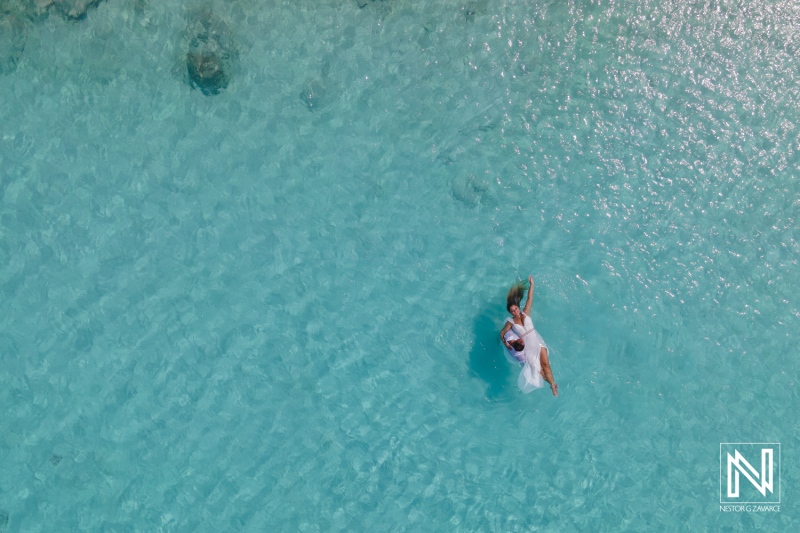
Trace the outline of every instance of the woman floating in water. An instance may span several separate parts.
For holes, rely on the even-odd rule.
[[[512,286],[507,296],[507,308],[512,317],[506,319],[505,325],[500,333],[501,339],[509,354],[524,365],[517,384],[525,394],[543,386],[545,381],[550,384],[551,390],[554,396],[558,396],[558,386],[554,381],[549,362],[548,349],[542,338],[534,328],[530,316],[533,298],[534,282],[532,276],[528,278],[529,289],[524,309],[521,311],[519,306],[525,290],[524,282],[519,282]]]

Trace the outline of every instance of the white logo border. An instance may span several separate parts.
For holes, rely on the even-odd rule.
[[[781,444],[777,442],[760,442],[756,443],[750,442],[725,442],[720,444],[720,472],[719,476],[720,484],[720,504],[723,505],[755,504],[766,505],[779,505],[781,502],[781,469],[782,465],[781,458]],[[765,501],[755,502],[723,501],[723,453],[722,449],[723,445],[764,445],[777,446],[778,456],[778,502],[763,502]]]

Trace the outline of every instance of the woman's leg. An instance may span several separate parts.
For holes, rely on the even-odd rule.
[[[554,396],[558,396],[558,385],[554,381],[554,380],[549,362],[548,351],[546,347],[542,347],[540,351],[541,374],[544,378],[550,385]]]

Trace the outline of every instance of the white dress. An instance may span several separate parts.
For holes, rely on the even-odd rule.
[[[541,373],[541,366],[540,351],[542,347],[546,348],[546,344],[542,338],[534,328],[530,317],[524,314],[524,327],[514,323],[513,318],[507,318],[506,322],[511,323],[513,332],[525,341],[524,358],[521,363],[523,366],[518,379],[518,386],[523,393],[528,393],[545,385],[545,381]],[[519,363],[513,356],[509,350],[505,348],[506,354],[513,361]]]

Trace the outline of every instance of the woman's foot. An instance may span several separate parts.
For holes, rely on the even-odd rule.
[[[551,386],[551,390],[554,396],[558,396],[558,385],[554,383]]]

